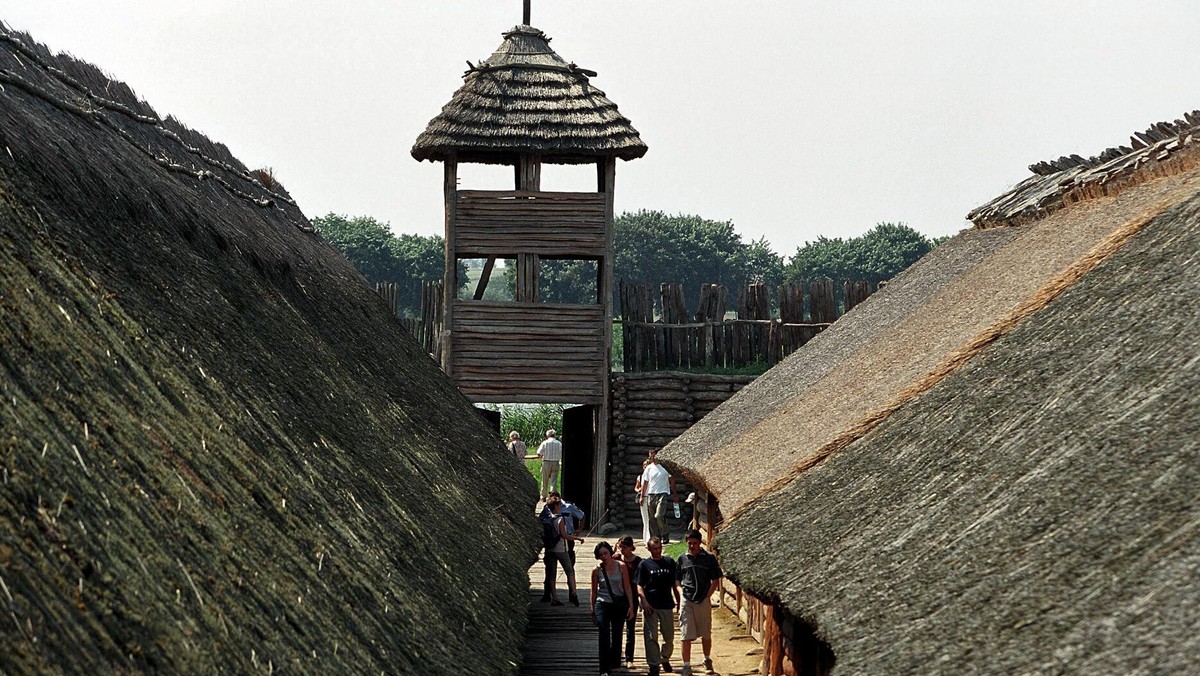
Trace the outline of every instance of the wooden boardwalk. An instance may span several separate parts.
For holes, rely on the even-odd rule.
[[[545,566],[540,561],[530,568],[530,600],[529,621],[526,633],[521,674],[525,676],[587,676],[599,673],[598,650],[598,630],[590,620],[590,574],[596,563],[590,556],[593,545],[591,540],[577,550],[576,572],[581,606],[576,607],[568,603],[565,576],[559,571],[557,583],[559,597],[565,604],[557,607],[541,601]],[[648,674],[643,648],[641,617],[639,612],[635,633],[635,669],[617,673],[632,674]]]
[[[597,563],[591,556],[595,544],[603,540],[614,543],[623,532],[602,538],[598,536],[589,538],[585,544],[577,547],[576,573],[581,604],[578,608],[568,604],[565,576],[560,570],[557,578],[558,594],[564,605],[555,607],[541,601],[545,567],[540,560],[529,569],[530,591],[529,621],[525,637],[521,675],[526,676],[593,676],[598,674],[598,630],[590,620],[590,576]],[[745,628],[726,610],[714,609],[713,626],[714,656],[720,676],[757,676],[761,651],[746,633]],[[640,612],[635,629],[634,668],[628,671],[618,670],[620,676],[648,674],[643,643]],[[673,662],[677,674],[681,661],[681,645],[679,629],[676,624]],[[644,547],[639,546],[635,552],[640,556],[649,556]],[[696,658],[700,657],[700,646],[696,644]]]

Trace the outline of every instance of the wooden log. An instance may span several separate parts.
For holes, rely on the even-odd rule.
[[[658,409],[650,410],[638,408],[639,409],[628,409],[614,414],[614,416],[630,420],[638,420],[655,422],[664,421],[689,422],[694,421],[694,416],[690,414],[685,410],[673,409]]]
[[[838,315],[833,283],[831,280],[818,280],[810,283],[809,287],[810,293],[810,313],[812,322],[832,322],[836,320]]]

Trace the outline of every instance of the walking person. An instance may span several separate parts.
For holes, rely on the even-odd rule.
[[[541,463],[541,494],[542,500],[546,500],[551,489],[557,489],[557,481],[559,473],[559,468],[562,457],[562,444],[556,437],[556,430],[548,429],[545,434],[546,438],[538,447],[536,454]]]
[[[573,535],[586,523],[586,514],[574,503],[564,500],[557,490],[551,489],[548,494],[548,500],[559,500],[561,507],[560,511],[569,534]],[[568,540],[567,545],[570,560],[573,566],[576,562],[575,545],[575,540]]]
[[[617,543],[619,551],[618,559],[625,565],[632,591],[636,592],[636,577],[641,558],[635,554],[635,544],[632,536],[624,536]],[[625,621],[624,652],[625,668],[630,671],[633,667],[635,646],[636,611]],[[637,594],[635,593],[630,597],[631,605],[636,606]]]
[[[552,606],[563,606],[557,595],[556,584],[557,572],[555,567],[562,566],[567,579],[570,602],[576,606],[580,605],[577,593],[575,571],[569,557],[566,542],[571,541],[583,543],[584,539],[567,532],[565,517],[560,514],[562,504],[555,498],[547,503],[551,518],[550,531],[544,532],[543,543],[545,550],[545,566],[546,570],[543,601],[549,600]]]
[[[650,676],[659,676],[660,672],[671,673],[672,668],[669,662],[673,652],[674,626],[674,609],[680,605],[680,594],[677,582],[677,565],[674,559],[662,557],[663,545],[659,538],[651,536],[648,546],[650,557],[640,561],[636,578],[640,608],[642,612],[644,648]]]
[[[635,480],[635,489],[636,501],[639,506],[639,509],[643,527],[642,532],[642,541],[644,545],[648,545],[650,538],[650,522],[645,492],[646,485],[643,480],[641,473]],[[643,461],[642,466],[643,474],[649,463],[649,459]]]
[[[646,495],[647,510],[650,521],[650,536],[660,538],[665,545],[670,542],[666,513],[668,495],[672,502],[679,502],[675,492],[675,479],[657,460],[657,451],[652,449],[649,453],[648,463],[642,475],[643,489]]]
[[[690,659],[692,644],[698,637],[701,641],[704,656],[703,665],[706,673],[715,674],[711,658],[711,616],[712,608],[711,597],[716,590],[723,575],[716,557],[701,547],[701,533],[692,529],[686,535],[687,551],[678,558],[676,576],[682,587],[682,605],[680,609],[680,627],[682,635],[682,654],[683,666],[680,676],[689,676],[693,673]]]
[[[523,461],[527,451],[527,447],[525,443],[521,441],[519,432],[514,430],[509,433],[509,441],[507,445],[509,452],[513,454],[516,460]]]
[[[634,617],[634,609],[631,602],[632,592],[626,567],[613,556],[613,549],[606,541],[595,546],[594,554],[601,563],[592,571],[591,582],[592,616],[593,622],[599,629],[599,669],[601,676],[608,676],[621,666],[620,644],[622,627],[627,619]]]

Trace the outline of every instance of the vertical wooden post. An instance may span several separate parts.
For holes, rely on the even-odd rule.
[[[540,257],[536,254],[526,253],[518,253],[516,262],[517,268],[517,287],[515,291],[515,300],[523,302],[538,302]],[[518,157],[515,167],[515,189],[520,191],[540,192],[540,176],[541,162],[539,156],[523,152]]]
[[[515,189],[521,191],[540,191],[540,183],[541,163],[540,156],[523,152],[518,158],[515,168]]]
[[[597,161],[597,191],[605,195],[605,249],[603,257],[598,265],[598,291],[602,308],[603,323],[602,328],[602,371],[600,375],[602,386],[601,404],[597,409],[596,449],[593,473],[593,513],[602,514],[608,502],[607,495],[607,472],[609,452],[610,423],[612,416],[611,387],[611,370],[610,366],[612,331],[612,282],[613,262],[615,166],[616,157],[607,157]]]
[[[523,5],[523,25],[531,25],[531,0],[524,0]]]
[[[452,155],[444,161],[445,238],[445,271],[443,281],[443,307],[441,343],[441,362],[444,372],[449,376],[453,376],[452,348],[453,344],[453,304],[457,294],[458,283],[457,276],[456,232],[457,182],[457,157]]]

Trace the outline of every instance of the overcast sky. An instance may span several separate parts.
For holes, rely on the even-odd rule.
[[[1200,107],[1193,66],[1200,61],[1200,0],[924,0],[890,1],[533,0],[533,25],[547,32],[560,56],[599,73],[593,80],[633,123],[650,149],[645,158],[617,164],[617,212],[647,208],[733,221],[746,240],[764,236],[784,256],[815,237],[854,237],[881,221],[902,221],[932,236],[966,228],[965,213],[1026,177],[1028,164],[1073,153],[1089,156],[1127,141],[1129,133]],[[189,1],[4,0],[0,19],[51,47],[94,63],[129,85],[162,115],[170,114],[228,147],[249,167],[270,166],[310,218],[331,212],[375,216],[398,232],[429,234],[442,232],[441,166],[412,160],[411,144],[460,84],[466,62],[488,57],[521,17],[521,0],[224,0]],[[594,186],[594,170],[544,169],[544,188]],[[464,171],[463,188],[509,189],[511,172]]]

